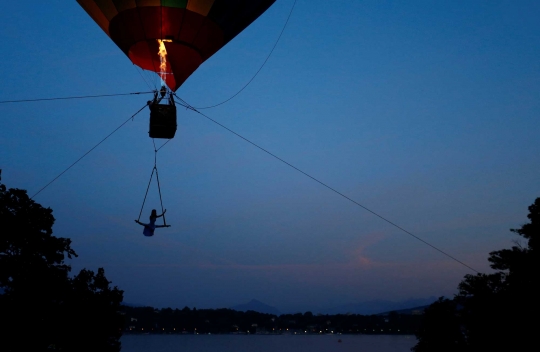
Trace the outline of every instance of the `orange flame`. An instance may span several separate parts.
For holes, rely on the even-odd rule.
[[[162,85],[165,85],[165,80],[167,72],[167,53],[166,48],[164,43],[167,42],[172,42],[172,40],[164,39],[165,40],[158,39],[159,47],[158,56],[159,54],[160,60],[160,71],[159,75],[160,75],[162,81]]]

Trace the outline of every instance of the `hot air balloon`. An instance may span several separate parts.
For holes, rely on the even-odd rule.
[[[241,32],[269,8],[276,0],[76,0],[80,5],[136,66],[158,73],[163,81],[174,93],[198,67]],[[160,108],[159,114],[166,116],[173,116],[164,108]],[[155,133],[153,138],[172,138],[170,132],[164,137],[160,137],[161,133]],[[166,106],[171,106],[172,98],[170,98]],[[176,114],[174,110],[174,118],[176,126]],[[156,94],[155,102],[160,97]]]

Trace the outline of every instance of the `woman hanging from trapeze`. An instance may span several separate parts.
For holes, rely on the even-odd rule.
[[[145,236],[150,237],[154,235],[154,231],[157,227],[158,228],[170,227],[170,225],[156,225],[155,223],[157,219],[157,218],[161,217],[165,214],[166,210],[166,208],[161,215],[157,215],[157,213],[155,209],[153,209],[150,216],[150,223],[146,224],[139,221],[140,220],[136,220],[134,221],[144,227],[143,234]]]

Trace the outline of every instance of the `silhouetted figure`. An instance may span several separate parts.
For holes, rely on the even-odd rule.
[[[147,224],[143,223],[138,220],[135,220],[135,222],[143,226],[144,226],[144,228],[143,232],[144,236],[150,237],[154,235],[154,230],[157,228],[170,227],[170,225],[156,225],[155,223],[157,219],[157,218],[161,217],[165,214],[166,210],[166,208],[161,215],[157,215],[157,213],[155,209],[153,209],[149,218],[150,222]]]

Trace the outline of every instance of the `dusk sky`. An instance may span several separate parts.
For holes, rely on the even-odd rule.
[[[516,238],[509,230],[527,222],[527,208],[540,194],[540,1],[392,1],[298,0],[280,42],[259,75],[242,93],[224,105],[201,112],[477,270],[488,271],[488,252],[511,246]],[[158,167],[169,229],[157,229],[154,237],[145,237],[136,222],[154,161],[153,142],[148,136],[148,108],[142,112],[35,198],[42,205],[54,209],[54,236],[71,238],[79,257],[71,262],[74,271],[104,267],[107,278],[124,291],[124,302],[162,307],[221,308],[257,299],[286,312],[317,310],[345,304],[380,299],[396,301],[434,296],[452,296],[462,276],[473,272],[296,171],[196,113],[179,108],[177,136],[158,153]],[[155,74],[140,72],[74,0],[3,1],[0,13],[0,101],[152,91],[159,82]],[[25,189],[33,195],[151,99],[149,94],[125,97],[4,104],[0,104],[0,164],[5,186]],[[265,14],[205,63],[179,89],[176,94],[197,108],[213,105],[231,97],[251,79],[271,51],[295,0],[278,0]],[[147,221],[151,208],[160,208],[156,185],[151,188],[141,221]]]

